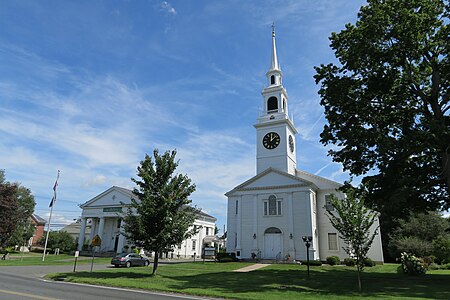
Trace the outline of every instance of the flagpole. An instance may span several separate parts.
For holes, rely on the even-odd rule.
[[[47,228],[46,238],[45,241],[44,250],[43,254],[42,261],[45,261],[46,252],[49,234],[50,230],[52,214],[54,205],[56,201],[56,188],[58,184],[59,174],[60,174],[60,170],[58,170],[57,178],[54,185],[53,190],[54,190],[54,194],[50,204],[51,209],[50,212]]]

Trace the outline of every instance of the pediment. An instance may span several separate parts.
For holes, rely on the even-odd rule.
[[[126,206],[131,204],[131,198],[135,197],[132,192],[133,191],[123,188],[114,186],[96,196],[90,200],[79,206],[83,209],[87,208],[102,207],[106,207],[110,206],[113,207]]]
[[[314,184],[314,183],[278,170],[273,168],[269,168],[261,173],[253,177],[225,194],[227,196],[228,196],[237,191],[257,190],[262,189],[276,189],[298,187],[310,187],[314,189],[318,189]]]

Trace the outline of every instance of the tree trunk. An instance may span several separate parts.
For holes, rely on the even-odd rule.
[[[361,270],[359,264],[357,265],[357,269],[358,285],[358,290],[361,294],[362,290],[361,278],[360,274]]]
[[[158,263],[159,255],[158,251],[155,251],[155,254],[153,266],[153,270],[152,275],[156,275],[156,272],[158,267]]]
[[[443,177],[447,185],[449,193],[450,193],[450,146],[448,146],[442,154],[442,165],[443,171],[442,169],[443,175]]]

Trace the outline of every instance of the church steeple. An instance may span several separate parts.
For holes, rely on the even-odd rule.
[[[280,71],[277,54],[276,48],[275,33],[275,26],[276,25],[272,24],[272,54],[271,69],[269,70],[276,70]]]
[[[296,162],[295,135],[297,131],[293,123],[293,120],[289,118],[288,109],[288,96],[286,90],[282,84],[282,73],[278,61],[275,37],[275,28],[272,24],[272,46],[271,65],[266,75],[269,84],[262,90],[263,102],[263,109],[257,120],[257,124],[254,125],[257,131],[257,140],[259,141],[257,147],[257,172],[258,174],[270,167],[275,168],[295,176]]]
[[[275,26],[276,25],[272,24],[272,51],[271,62],[271,66],[266,75],[268,79],[268,82],[269,86],[276,85],[281,85],[282,83],[282,73],[279,65],[277,53],[276,44]]]

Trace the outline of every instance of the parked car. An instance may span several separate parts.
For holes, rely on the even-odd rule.
[[[135,266],[148,266],[150,262],[150,260],[146,257],[144,257],[138,254],[132,253],[121,253],[116,256],[111,260],[111,264],[112,264],[116,267],[124,266],[128,268],[128,267]]]

